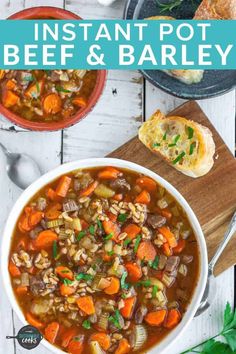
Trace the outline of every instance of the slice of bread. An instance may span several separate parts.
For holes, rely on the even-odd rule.
[[[215,146],[211,131],[206,127],[200,124],[182,117],[174,116],[167,117],[158,110],[149,120],[142,124],[139,130],[139,138],[142,143],[154,153],[159,155],[175,168],[184,174],[194,178],[202,176],[209,172],[214,163]]]

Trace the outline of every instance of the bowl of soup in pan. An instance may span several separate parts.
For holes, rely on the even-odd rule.
[[[202,296],[206,282],[207,270],[207,256],[205,240],[200,226],[192,210],[176,189],[158,175],[138,165],[125,161],[114,159],[89,159],[63,165],[43,176],[23,192],[10,213],[3,236],[2,263],[3,280],[7,294],[14,309],[23,323],[28,323],[38,328],[44,337],[43,344],[54,353],[88,354],[113,353],[150,353],[161,352],[180,335],[194,316]]]
[[[106,80],[106,71],[102,70],[98,71],[94,70],[79,70],[0,70],[0,112],[7,118],[14,123],[24,128],[31,130],[50,131],[62,129],[70,126],[76,123],[86,116],[93,108],[99,99],[103,91]],[[21,11],[11,16],[10,19],[70,19],[74,20],[82,18],[68,11],[62,9],[50,7],[37,7]]]

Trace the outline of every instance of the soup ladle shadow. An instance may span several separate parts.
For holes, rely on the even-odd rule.
[[[30,156],[26,154],[14,153],[10,152],[1,142],[0,147],[5,155],[6,157],[6,169],[8,176],[12,182],[22,189],[25,189],[37,179],[41,176],[41,172],[39,167],[35,160],[33,160]]]
[[[200,315],[204,312],[210,307],[214,300],[216,293],[216,281],[214,275],[214,268],[218,260],[225,248],[228,243],[236,231],[236,212],[235,212],[232,218],[229,226],[225,234],[223,239],[216,252],[209,264],[208,269],[208,277],[206,287],[201,301],[195,316],[196,317]]]

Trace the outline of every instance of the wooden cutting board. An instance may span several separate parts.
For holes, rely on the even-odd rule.
[[[159,157],[151,153],[136,137],[131,140],[110,154],[109,157],[118,158],[134,162],[143,166],[153,171],[171,183],[186,199],[196,214],[201,225],[206,239],[209,257],[211,259],[217,247],[221,241],[234,211],[236,210],[236,161],[224,142],[197,103],[193,101],[189,101],[176,109],[169,114],[182,116],[207,126],[212,132],[216,147],[215,164],[211,171],[205,176],[195,179],[184,175],[170,166]],[[215,274],[217,275],[236,263],[236,234],[227,247],[216,265]]]

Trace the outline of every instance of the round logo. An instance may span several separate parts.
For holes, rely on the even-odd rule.
[[[6,338],[16,338],[19,344],[24,348],[30,350],[36,348],[40,343],[43,338],[43,337],[37,328],[36,328],[32,326],[28,325],[21,328],[18,333],[17,336],[13,337],[9,337],[9,336]]]

